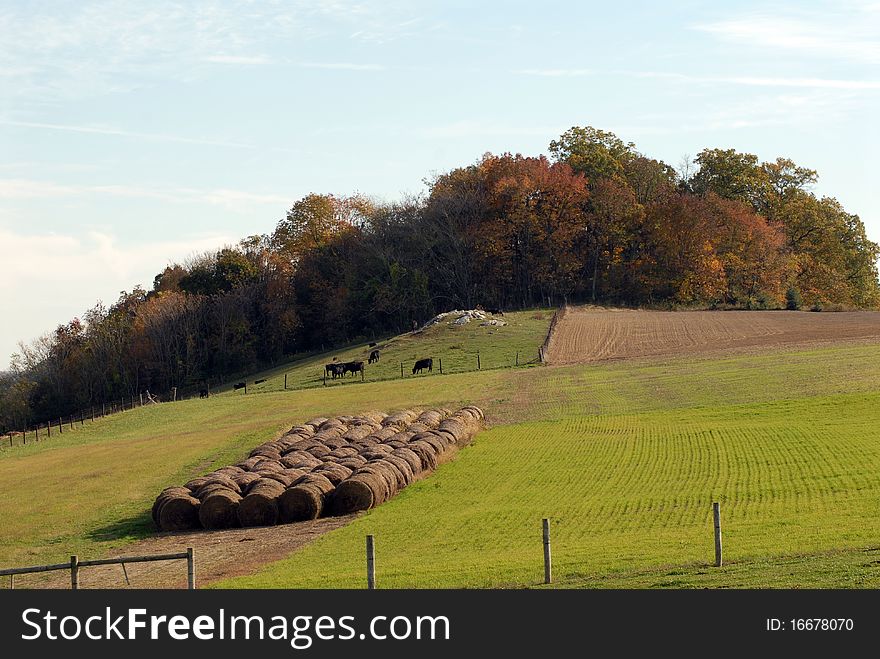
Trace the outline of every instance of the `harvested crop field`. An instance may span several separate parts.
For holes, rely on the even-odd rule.
[[[843,341],[880,339],[880,312],[854,312],[820,313],[789,311],[688,311],[678,312],[570,307],[559,320],[551,338],[547,354],[548,362],[558,364],[583,363],[654,356],[693,355],[726,352],[750,352],[765,349],[815,345]]]

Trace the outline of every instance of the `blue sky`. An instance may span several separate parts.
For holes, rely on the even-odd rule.
[[[252,2],[131,2],[124,0],[53,2],[0,0],[0,366],[21,340],[29,341],[101,300],[108,304],[138,283],[148,286],[166,263],[272,228],[295,200],[310,192],[363,193],[388,200],[423,191],[426,176],[477,160],[485,152],[546,153],[549,142],[574,124],[611,130],[649,155],[675,165],[706,147],[736,148],[769,159],[782,155],[820,171],[817,193],[835,196],[866,222],[870,238],[880,241],[880,207],[870,163],[880,147],[876,117],[880,115],[880,2],[478,2],[303,0]]]

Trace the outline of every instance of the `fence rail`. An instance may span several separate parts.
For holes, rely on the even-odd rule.
[[[65,563],[1,569],[0,576],[10,576],[10,588],[14,588],[14,576],[19,575],[64,570],[71,570],[71,588],[75,590],[79,588],[79,570],[85,567],[119,564],[125,569],[125,564],[174,560],[186,560],[188,589],[195,590],[195,575],[194,552],[192,548],[188,548],[185,552],[151,555],[145,555],[80,561],[76,555],[71,556],[70,562]],[[126,572],[126,581],[128,580]]]
[[[550,323],[547,334],[543,343],[539,350],[539,359],[541,363],[547,363],[547,353],[549,349],[553,334],[557,324],[565,314],[568,309],[567,305],[564,305],[555,311]]]

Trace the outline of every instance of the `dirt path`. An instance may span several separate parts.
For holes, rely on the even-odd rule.
[[[558,364],[594,362],[650,356],[691,355],[725,352],[756,351],[765,349],[858,340],[880,340],[880,312],[856,312],[822,313],[777,311],[709,311],[673,312],[571,307],[557,325],[548,348],[548,362]]]
[[[214,531],[197,531],[161,534],[125,547],[124,551],[107,557],[159,554],[183,552],[190,546],[194,549],[197,586],[201,587],[223,579],[253,573],[262,565],[282,559],[329,531],[339,528],[355,519],[357,515],[325,518],[312,521],[268,527]],[[183,560],[131,564],[126,566],[129,584],[120,565],[99,566],[80,569],[80,588],[185,588],[187,583],[186,564]],[[16,577],[16,588],[70,588],[70,571],[59,571],[42,575],[23,575]]]

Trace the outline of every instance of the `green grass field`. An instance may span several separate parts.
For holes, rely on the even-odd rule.
[[[324,373],[326,364],[336,357],[338,362],[363,361],[365,365],[364,382],[373,382],[401,378],[401,363],[405,378],[430,376],[427,372],[413,376],[412,369],[416,360],[429,357],[433,358],[433,373],[456,373],[503,368],[538,362],[538,349],[543,341],[553,312],[552,309],[512,312],[496,319],[506,322],[506,326],[481,326],[478,320],[459,326],[451,326],[447,320],[415,334],[408,333],[378,341],[375,349],[380,349],[380,360],[369,365],[368,361],[372,348],[366,343],[310,357],[247,377],[248,392],[257,393],[283,390],[286,374],[288,389],[298,389],[325,385]],[[339,386],[352,383],[360,379],[351,373],[343,378],[334,379],[327,377],[325,386]],[[241,390],[233,392],[230,384],[218,391],[243,395]],[[260,379],[267,380],[257,386],[253,382]]]
[[[63,561],[71,554],[94,557],[150,533],[148,508],[160,488],[236,459],[254,445],[309,416],[421,405],[475,403],[485,408],[490,428],[430,477],[412,485],[394,499],[282,561],[262,566],[251,576],[216,584],[222,587],[364,587],[363,536],[376,535],[379,587],[536,587],[542,579],[540,518],[551,517],[556,585],[563,587],[880,587],[880,531],[874,521],[880,508],[880,346],[865,344],[719,358],[651,360],[584,366],[501,369],[248,396],[233,394],[144,408],[110,417],[41,444],[0,452],[1,565]],[[726,565],[712,569],[711,501],[721,501]],[[540,345],[544,333],[536,326],[530,339]]]

